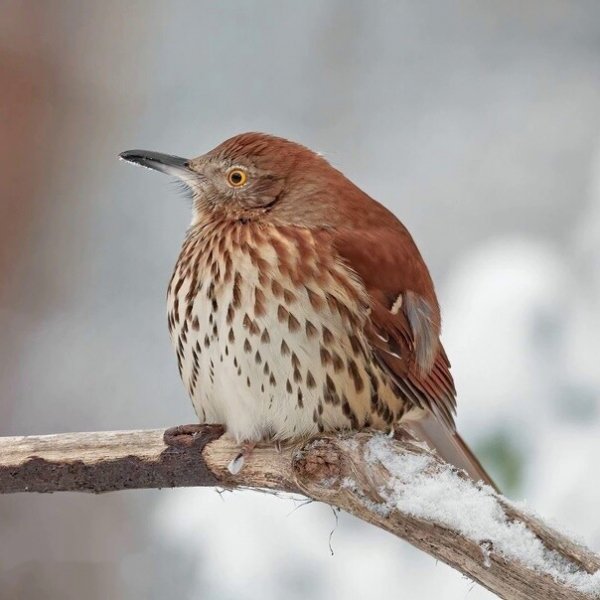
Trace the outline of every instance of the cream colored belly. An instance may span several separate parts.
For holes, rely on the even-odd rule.
[[[238,441],[267,438],[286,439],[300,437],[320,431],[357,427],[373,421],[369,413],[370,379],[350,340],[348,326],[340,314],[326,304],[322,290],[311,290],[313,303],[305,286],[295,287],[291,281],[278,285],[261,285],[256,270],[246,256],[237,256],[237,293],[233,294],[235,281],[223,282],[210,288],[210,281],[206,280],[187,311],[188,280],[180,285],[177,294],[169,294],[169,311],[178,313],[180,322],[173,325],[171,333],[174,346],[179,355],[182,377],[201,422],[225,424],[228,433]],[[316,311],[314,294],[321,294],[323,300]],[[261,302],[256,303],[257,286]],[[175,297],[180,299],[175,307]]]

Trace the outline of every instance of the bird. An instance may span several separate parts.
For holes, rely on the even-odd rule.
[[[118,155],[123,160],[173,176],[181,181],[192,197],[192,217],[167,290],[167,322],[180,374],[201,424],[223,424],[226,434],[239,444],[240,452],[229,468],[236,473],[259,441],[292,442],[325,432],[372,430],[392,431],[401,424],[474,480],[496,486],[455,428],[456,392],[447,355],[440,341],[441,314],[431,275],[410,232],[392,212],[365,193],[324,157],[301,144],[269,134],[251,132],[235,135],[201,156],[191,159],[145,150],[129,150]]]

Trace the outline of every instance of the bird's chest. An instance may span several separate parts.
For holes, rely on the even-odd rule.
[[[337,264],[325,262],[317,256],[303,256],[292,246],[283,261],[275,246],[267,243],[252,245],[245,243],[224,245],[204,243],[195,260],[178,263],[168,294],[169,327],[181,375],[201,421],[225,423],[229,433],[238,440],[254,440],[269,437],[290,438],[314,433],[321,429],[334,429],[358,425],[369,399],[369,378],[362,355],[361,340],[355,330],[359,306],[352,294],[352,281],[347,283],[348,289],[338,281]],[[304,260],[309,262],[302,274],[299,263]],[[315,268],[319,273],[318,280],[311,276]]]

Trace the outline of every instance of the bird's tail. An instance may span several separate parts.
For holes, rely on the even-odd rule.
[[[452,432],[432,415],[418,420],[406,422],[407,427],[412,430],[419,439],[425,442],[432,448],[447,462],[464,471],[475,481],[481,480],[499,492],[498,488],[476,457],[458,433]]]

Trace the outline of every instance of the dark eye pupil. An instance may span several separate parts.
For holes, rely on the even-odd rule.
[[[231,172],[230,178],[231,182],[235,184],[239,184],[242,180],[242,176],[240,172],[236,171],[232,173]]]

